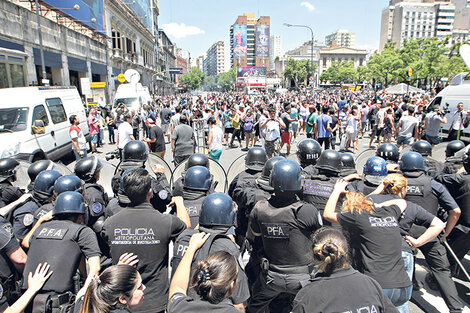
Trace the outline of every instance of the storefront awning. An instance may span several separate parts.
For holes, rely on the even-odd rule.
[[[11,42],[6,40],[0,39],[0,47],[3,48],[15,50],[18,50],[24,52],[24,46],[20,44],[13,42]]]
[[[91,62],[91,70],[92,74],[105,75],[107,75],[107,69],[105,64],[103,64],[99,63]]]
[[[68,57],[68,66],[69,70],[72,70],[82,72],[88,72],[88,68],[86,62],[86,60],[81,59],[69,56]]]
[[[54,68],[62,68],[62,61],[61,54],[45,50],[43,50],[44,52],[44,56],[45,66],[51,67]],[[37,65],[41,66],[42,64],[41,60],[40,49],[36,48],[33,48],[34,62],[35,65]]]

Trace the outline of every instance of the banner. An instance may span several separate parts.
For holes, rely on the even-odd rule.
[[[256,26],[256,57],[269,57],[269,48],[270,30],[270,26],[268,25],[261,25],[261,24]]]
[[[252,66],[250,67],[238,67],[237,72],[237,77],[266,77],[267,73],[267,68],[265,67],[258,67]]]
[[[236,24],[234,25],[233,26],[233,45],[234,57],[247,57],[247,25],[244,25]]]
[[[77,20],[100,32],[104,33],[104,9],[103,0],[44,0],[42,1],[56,8],[57,8],[64,13]],[[77,11],[76,8],[80,8]]]

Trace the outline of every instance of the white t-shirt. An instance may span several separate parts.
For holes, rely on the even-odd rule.
[[[86,143],[87,145],[86,139],[82,131],[77,132],[76,130],[72,130],[69,132],[71,139],[77,139],[78,146],[80,150],[87,149]],[[72,146],[75,151],[75,147],[73,144]]]
[[[223,133],[221,128],[219,126],[215,125],[214,125],[211,130],[212,132],[212,140],[210,145],[210,149],[211,151],[216,150],[221,150],[223,149],[222,144]]]
[[[120,124],[118,128],[119,143],[118,148],[123,149],[126,144],[131,141],[131,140],[130,136],[133,135],[133,130],[131,125],[127,122],[124,122]]]
[[[351,115],[347,120],[346,132],[349,133],[356,133],[358,129],[358,123],[359,117],[357,116]]]
[[[280,126],[278,122],[274,121],[270,120],[265,127],[266,132],[265,133],[265,140],[268,141],[273,141],[279,138],[280,136]]]
[[[404,136],[411,137],[413,133],[413,130],[418,123],[418,119],[412,116],[402,116],[399,122],[401,125],[400,129],[398,133],[399,136]]]

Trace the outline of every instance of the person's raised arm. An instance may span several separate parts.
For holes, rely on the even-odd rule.
[[[192,227],[187,209],[185,207],[183,199],[181,196],[177,196],[172,198],[172,200],[169,205],[175,205],[176,207],[176,213],[177,217],[183,221],[186,225],[188,229]]]
[[[99,275],[100,270],[101,268],[100,257],[98,254],[97,256],[93,256],[87,259],[88,266],[86,267],[88,268],[87,277],[83,286],[79,291],[77,294],[81,294],[79,295],[85,294],[86,290],[88,287],[91,281],[95,276],[95,275]]]
[[[0,209],[0,214],[1,216],[5,216],[20,205],[21,205],[29,199],[32,195],[30,193],[26,193],[21,196],[21,197],[7,205],[1,208]]]
[[[324,214],[323,212],[323,217],[328,221],[332,223],[339,223],[337,218],[338,214],[335,210],[338,200],[341,194],[346,192],[346,188],[348,184],[348,182],[343,179],[339,179],[335,185],[333,191],[330,196],[325,207]]]
[[[43,223],[52,219],[53,215],[52,216],[53,212],[52,210],[46,214],[40,217],[33,227],[27,234],[24,238],[21,243],[22,247],[29,249],[29,243],[30,239],[37,228]]]

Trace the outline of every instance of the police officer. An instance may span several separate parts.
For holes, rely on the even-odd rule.
[[[88,207],[85,217],[85,224],[91,227],[97,233],[101,231],[101,226],[104,221],[104,209],[108,203],[108,197],[103,187],[98,182],[100,178],[100,172],[103,166],[101,162],[98,158],[92,156],[80,159],[75,165],[74,171],[77,176],[85,182],[84,187],[84,197]]]
[[[320,145],[317,141],[313,139],[308,138],[300,141],[297,146],[297,152],[296,152],[299,163],[302,168],[302,175],[309,175],[316,174],[316,170],[314,168],[321,153],[322,149]]]
[[[17,177],[16,176],[17,171],[20,165],[18,161],[13,158],[4,158],[0,160],[0,208],[11,203],[21,197],[25,193],[20,189],[11,184],[16,181]]]
[[[399,157],[400,157],[400,153],[398,148],[395,144],[391,143],[385,143],[383,144],[382,144],[377,148],[376,155],[382,158],[389,163],[394,163],[394,164],[398,163]]]
[[[340,177],[342,166],[340,153],[331,149],[327,149],[322,152],[316,166],[317,173],[309,176],[310,177],[304,177],[302,189],[302,194],[303,200],[311,204],[322,213],[336,182]]]
[[[149,173],[143,168],[139,167],[132,170],[123,177],[123,189],[131,202],[127,208],[107,219],[104,224],[102,232],[103,238],[109,245],[113,263],[116,264],[123,253],[132,253],[138,256],[139,260],[137,267],[142,277],[142,281],[151,297],[146,297],[142,306],[133,312],[159,312],[165,310],[168,298],[168,247],[170,240],[173,240],[183,232],[190,223],[189,217],[181,197],[175,197],[173,202],[176,206],[176,216],[169,214],[163,214],[154,208],[150,202],[152,195],[151,185],[152,179]]]
[[[183,194],[184,204],[188,212],[190,219],[191,223],[191,227],[194,228],[198,225],[199,221],[199,216],[202,204],[204,200],[207,196],[209,194],[209,190],[212,184],[212,179],[211,175],[209,171],[206,167],[200,166],[192,166],[187,170],[184,181]]]
[[[432,146],[429,142],[424,140],[414,142],[411,146],[411,151],[417,152],[422,155],[425,162],[427,175],[434,177],[443,172],[444,164],[432,158]]]
[[[35,213],[37,209],[47,203],[51,203],[53,194],[54,184],[58,178],[62,176],[59,172],[52,170],[46,170],[39,174],[35,181],[32,193],[32,198],[22,206],[15,210],[13,214],[14,220],[13,225],[14,237],[21,242],[34,225],[35,221]]]
[[[65,309],[73,304],[73,293],[78,291],[74,289],[74,277],[83,255],[87,260],[88,266],[88,275],[82,272],[87,279],[83,288],[87,288],[93,276],[99,274],[100,268],[100,252],[96,236],[93,230],[81,223],[86,210],[83,196],[77,192],[64,192],[58,196],[53,211],[53,220],[45,221],[41,224],[36,224],[34,232],[29,242],[29,252],[23,276],[23,289],[28,289],[28,281],[27,277],[29,272],[34,272],[39,263],[49,262],[53,273],[42,289],[34,299],[32,304],[26,312],[58,312]],[[46,310],[49,306],[52,310]]]
[[[126,174],[133,170],[133,168],[127,170],[123,173],[121,177],[121,181],[117,195],[117,196],[113,197],[108,203],[108,204],[104,210],[104,214],[105,218],[106,219],[116,214],[127,207],[130,203],[129,199],[125,193],[123,187],[123,179]]]
[[[453,140],[447,144],[445,154],[446,152],[446,160],[444,164],[444,166],[443,173],[448,174],[454,174],[458,172],[462,167],[463,165],[463,156],[457,155],[458,154],[456,153],[465,148],[465,144],[460,140]]]
[[[357,173],[355,161],[353,155],[350,153],[345,152],[341,153],[341,158],[342,168],[340,174],[341,177],[345,177],[351,174]]]
[[[253,287],[253,292],[247,308],[247,312],[264,312],[272,300],[284,291],[293,295],[297,293],[302,286],[308,283],[313,266],[311,256],[311,234],[317,229],[321,227],[321,218],[313,205],[299,201],[295,194],[301,189],[302,181],[300,174],[300,166],[292,160],[281,160],[274,165],[271,175],[271,185],[274,189],[274,195],[267,200],[259,201],[253,209],[250,215],[250,230],[254,236],[260,236],[262,240],[265,256],[262,260],[262,272]]]
[[[230,184],[228,194],[236,202],[238,201],[235,193],[238,192],[234,189],[238,188],[242,188],[247,184],[254,185],[255,181],[261,174],[263,167],[267,160],[267,157],[265,149],[260,147],[252,147],[248,152],[245,158],[245,163],[246,169],[235,177]]]
[[[385,160],[380,157],[375,156],[369,158],[364,166],[363,175],[363,179],[359,180],[354,180],[348,185],[348,189],[355,192],[360,192],[364,194],[364,195],[368,195],[377,189],[377,188],[388,174],[387,165]]]
[[[30,165],[28,168],[27,172],[30,179],[30,183],[28,186],[28,191],[32,191],[34,186],[34,183],[36,178],[42,171],[49,170],[53,170],[55,166],[53,162],[50,160],[38,160]]]
[[[198,230],[190,229],[185,230],[175,241],[172,265],[172,273],[173,275],[188,247],[191,236],[199,231],[211,234],[193,260],[191,269],[192,269],[190,277],[192,277],[194,270],[197,265],[198,261],[202,260],[209,255],[220,251],[224,251],[229,253],[237,259],[241,256],[239,248],[233,241],[233,233],[231,230],[235,224],[236,213],[234,209],[235,205],[230,197],[223,193],[212,193],[206,197],[202,203],[198,222],[199,226]],[[243,311],[244,307],[244,302],[247,301],[250,295],[247,278],[241,266],[239,265],[237,285],[233,295],[230,298],[232,302],[239,310]],[[189,288],[189,295],[194,298],[197,296],[193,288]]]
[[[196,166],[201,166],[205,167],[209,170],[210,170],[209,163],[209,159],[206,155],[199,153],[195,153],[189,157],[185,164],[185,170],[179,178],[174,182],[173,187],[173,195],[176,196],[183,196],[183,190],[184,180],[186,173],[191,167]],[[213,192],[214,191],[216,182],[214,180],[211,186],[211,192]]]
[[[141,167],[145,167],[145,163],[147,160],[149,152],[148,145],[141,141],[134,141],[129,142],[124,146],[122,154],[122,159],[112,179],[112,188],[115,195],[119,194],[118,193],[122,175],[126,170]],[[153,168],[155,176],[151,178],[153,195],[151,199],[151,203],[155,208],[161,212],[165,212],[168,204],[171,202],[172,195],[170,185],[164,173],[164,167]]]
[[[448,236],[456,224],[460,216],[460,209],[457,204],[444,186],[425,174],[425,164],[422,156],[416,152],[406,152],[401,158],[400,165],[400,169],[408,182],[407,193],[404,200],[412,202],[423,207],[430,213],[437,217],[439,205],[445,209],[448,213],[448,217],[445,229],[445,236]],[[454,283],[451,277],[450,265],[447,256],[446,249],[441,242],[442,236],[437,239],[433,240],[419,248],[422,252],[440,289],[444,299],[451,312],[460,312],[462,309],[462,304],[460,300]],[[419,226],[413,226],[409,232],[412,237],[417,238],[423,234],[425,229]]]

